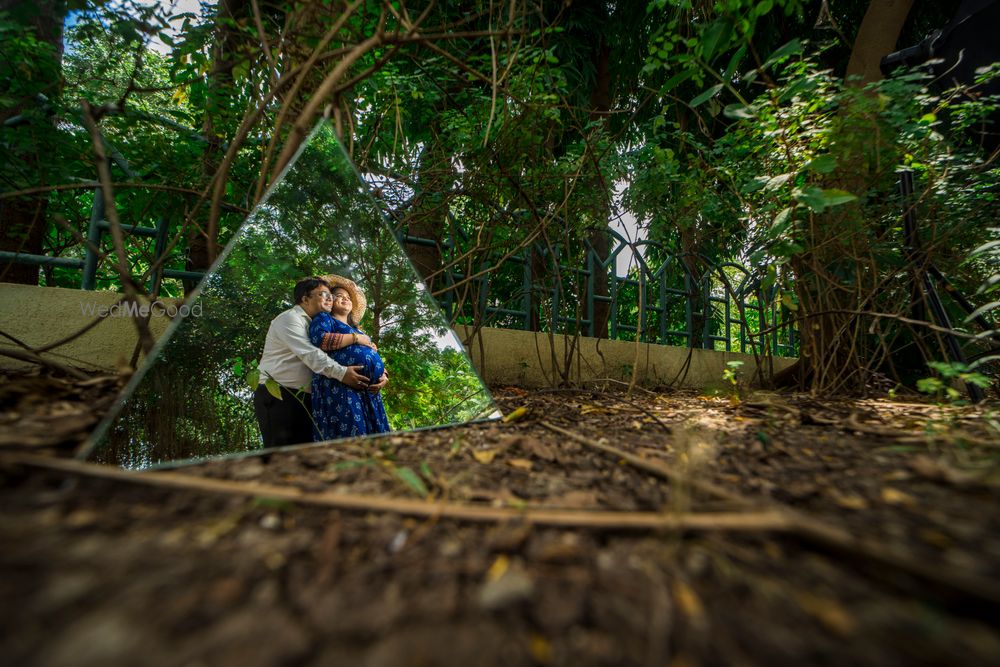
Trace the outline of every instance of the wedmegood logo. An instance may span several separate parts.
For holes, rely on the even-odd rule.
[[[157,300],[147,304],[125,301],[108,306],[89,303],[80,303],[81,314],[88,316],[98,316],[103,318],[114,317],[137,317],[166,316],[171,318],[178,317],[200,317],[202,313],[202,304],[197,303],[192,306],[187,304],[176,305]]]

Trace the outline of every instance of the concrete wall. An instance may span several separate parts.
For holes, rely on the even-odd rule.
[[[576,382],[607,378],[624,382],[631,381],[633,365],[638,365],[640,382],[649,386],[673,382],[699,388],[722,385],[722,375],[728,361],[744,361],[741,372],[749,378],[757,367],[751,355],[616,341],[580,338],[574,346],[572,337],[554,336],[551,342],[548,334],[504,329],[481,329],[470,345],[473,363],[489,384],[541,387],[560,382],[566,368],[569,381]],[[122,296],[116,293],[30,286],[0,283],[0,330],[36,348],[70,335],[95,319],[99,310],[111,308]],[[119,309],[96,326],[69,343],[44,354],[55,360],[77,367],[112,371],[130,359],[138,339],[132,319]],[[155,337],[163,333],[170,320],[165,313],[151,317],[150,326]],[[0,367],[27,367],[26,363],[0,355]],[[790,365],[794,359],[776,358],[772,360],[775,372]],[[0,349],[17,349],[17,345],[0,336]],[[460,326],[458,333],[462,341],[469,335],[469,329]]]
[[[54,361],[84,369],[112,370],[129,361],[138,342],[138,336],[132,318],[118,308],[112,308],[123,295],[111,292],[95,291],[0,283],[0,330],[33,347],[40,347],[70,335],[97,319],[100,312],[110,312],[108,316],[93,328],[68,343],[43,354]],[[159,313],[150,318],[150,330],[156,338],[165,330],[170,321],[168,314]],[[0,354],[0,368],[23,368],[32,365]],[[22,349],[7,338],[0,336],[0,349]],[[167,301],[171,307],[175,306],[174,301]]]
[[[475,336],[468,345],[475,367],[490,385],[506,384],[524,387],[542,387],[560,383],[564,371],[572,383],[608,379],[626,383],[631,380],[634,366],[638,366],[638,380],[640,384],[652,386],[674,383],[680,386],[703,388],[724,386],[722,375],[729,361],[741,361],[740,374],[751,378],[757,367],[753,355],[707,350],[580,337],[574,345],[573,338],[559,335],[551,337],[546,333],[484,328],[480,330],[481,342]],[[770,360],[774,372],[790,366],[795,358],[774,358]],[[465,340],[471,330],[460,326],[458,333],[461,340]],[[481,350],[486,351],[484,368]]]

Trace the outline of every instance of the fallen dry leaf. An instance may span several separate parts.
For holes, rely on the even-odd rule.
[[[555,538],[546,540],[535,554],[541,560],[547,562],[571,562],[585,558],[587,553],[587,543],[574,533],[567,533]]]
[[[935,460],[923,453],[914,457],[910,462],[910,467],[919,475],[933,481],[941,481],[960,486],[973,484],[979,481],[979,477],[975,474],[955,469],[943,461]]]
[[[489,610],[494,610],[509,606],[515,603],[531,598],[534,593],[534,581],[529,575],[520,569],[510,568],[499,578],[485,583],[480,590],[478,602],[481,608]]]
[[[496,581],[505,574],[509,567],[510,563],[509,557],[501,553],[494,561],[486,572],[485,579],[488,582]]]
[[[886,487],[882,489],[881,496],[883,501],[889,504],[896,505],[904,505],[911,506],[916,505],[917,501],[913,496],[894,488],[890,487]]]
[[[546,500],[544,504],[548,506],[572,509],[595,507],[600,505],[599,496],[596,490],[573,490],[559,496],[552,497]]]
[[[512,467],[523,470],[530,471],[533,469],[533,463],[527,459],[517,458],[506,461]]]
[[[543,636],[534,632],[530,637],[529,649],[532,656],[535,661],[542,664],[552,664],[552,647],[549,641]]]
[[[683,581],[677,580],[674,585],[673,590],[674,599],[677,605],[688,619],[695,624],[700,624],[704,622],[705,618],[705,614],[704,607],[700,599],[692,588]]]
[[[537,438],[533,437],[524,437],[518,442],[518,446],[526,453],[536,457],[545,461],[555,461],[557,457],[553,449]]]
[[[495,449],[486,449],[484,450],[473,450],[472,454],[476,461],[482,464],[488,464],[492,462],[499,451]]]
[[[869,505],[866,499],[855,494],[842,494],[835,490],[831,490],[828,494],[835,503],[841,508],[858,511],[867,509]]]
[[[503,423],[508,423],[515,422],[521,419],[527,415],[528,411],[527,407],[522,406],[522,407],[517,408],[503,417],[502,420]]]
[[[485,609],[497,609],[531,597],[534,591],[534,583],[531,577],[523,570],[523,566],[512,566],[511,560],[505,555],[501,554],[494,561],[486,573],[484,583],[479,593],[479,605]]]
[[[815,618],[825,627],[836,634],[843,637],[853,634],[856,627],[856,622],[838,601],[831,598],[822,597],[811,593],[800,593],[797,597],[800,605],[804,610]]]
[[[65,521],[66,525],[75,528],[84,528],[89,527],[97,523],[101,516],[95,511],[87,509],[81,509],[74,511],[66,517]]]
[[[919,531],[919,537],[925,542],[939,548],[944,549],[952,547],[954,542],[949,536],[938,530],[930,528],[926,528]]]

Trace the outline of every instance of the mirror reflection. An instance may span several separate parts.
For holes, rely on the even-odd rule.
[[[455,334],[451,331],[330,128],[322,124],[281,179],[248,218],[202,284],[189,316],[175,323],[130,384],[121,409],[93,437],[90,459],[138,469],[169,461],[245,452],[271,447],[457,423],[500,416]]]

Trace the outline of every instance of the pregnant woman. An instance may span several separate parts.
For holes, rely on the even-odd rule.
[[[360,373],[375,382],[382,378],[386,370],[375,345],[357,326],[367,308],[364,293],[351,281],[336,274],[322,277],[331,287],[332,300],[325,301],[320,312],[313,317],[309,330],[310,341],[344,366],[364,366]],[[344,437],[389,432],[390,428],[380,392],[374,394],[366,389],[354,390],[338,381],[315,373],[312,382],[312,400],[314,427],[314,440],[321,441]]]

